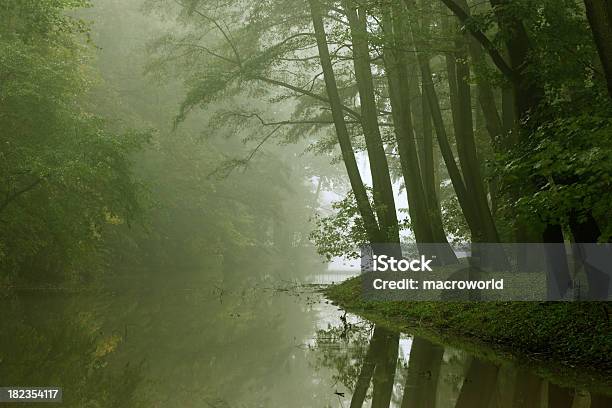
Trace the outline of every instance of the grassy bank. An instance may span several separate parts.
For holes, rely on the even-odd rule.
[[[531,361],[550,362],[557,366],[585,369],[609,380],[612,376],[612,325],[603,303],[593,302],[484,302],[480,303],[456,302],[366,302],[361,299],[361,283],[359,278],[354,278],[325,289],[326,296],[341,307],[375,322],[408,332],[423,331],[444,341],[450,338],[482,351],[488,349],[491,354],[508,353],[516,357],[528,357]]]

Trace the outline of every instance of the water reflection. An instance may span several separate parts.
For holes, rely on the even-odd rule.
[[[347,343],[365,341],[367,351],[347,356],[347,361],[336,361],[336,368],[341,372],[354,363],[355,382],[350,377],[345,385],[353,391],[350,403],[351,408],[369,407],[376,408],[398,407],[403,408],[586,408],[612,407],[612,398],[585,390],[561,387],[525,369],[521,369],[509,363],[495,364],[457,349],[441,346],[420,337],[407,337],[379,326],[370,329],[370,336],[344,334],[343,340]],[[327,336],[335,329],[319,333],[319,338]],[[362,348],[353,344],[347,349],[354,350]],[[329,348],[329,341],[321,347]]]
[[[347,314],[330,304],[313,289],[269,281],[254,280],[243,286],[226,287],[194,281],[180,283],[164,281],[145,287],[123,283],[116,288],[76,294],[58,293],[15,294],[0,300],[0,386],[61,386],[64,390],[63,407],[141,407],[271,408],[304,407],[499,408],[522,407],[555,408],[612,407],[612,400],[592,392],[560,387],[510,363],[493,364],[456,348],[438,345],[421,338],[397,333]],[[17,404],[21,407],[38,405]]]

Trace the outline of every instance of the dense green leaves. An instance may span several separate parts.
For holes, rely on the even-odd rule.
[[[512,151],[504,159],[505,164],[503,172],[507,185],[535,186],[534,190],[525,188],[523,197],[511,204],[524,218],[533,221],[567,225],[570,216],[583,217],[591,211],[598,221],[602,230],[601,240],[608,240],[612,232],[608,221],[609,207],[612,197],[612,116],[605,108],[566,117],[559,116],[544,123],[534,132],[528,144]]]
[[[107,122],[88,111],[85,96],[93,81],[89,60],[89,48],[85,43],[85,23],[65,15],[68,8],[82,6],[84,2],[64,1],[21,1],[4,3],[0,44],[0,138],[0,268],[2,275],[37,280],[44,274],[44,280],[62,279],[76,272],[79,263],[99,252],[102,237],[107,226],[128,222],[139,212],[138,186],[131,173],[131,154],[146,142],[148,134],[140,132],[109,132]]]

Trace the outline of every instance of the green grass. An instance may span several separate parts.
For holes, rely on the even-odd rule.
[[[353,278],[343,283],[326,288],[325,293],[330,300],[349,311],[363,316],[375,322],[408,332],[423,331],[445,342],[452,338],[455,343],[460,342],[491,358],[505,353],[517,357],[527,357],[531,360],[565,367],[584,369],[603,377],[612,378],[612,327],[607,310],[612,308],[601,302],[379,302],[362,300],[362,290],[360,278]]]

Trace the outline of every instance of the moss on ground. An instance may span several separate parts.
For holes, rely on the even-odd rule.
[[[410,332],[426,330],[432,336],[443,339],[451,337],[472,345],[488,346],[492,352],[505,352],[517,357],[525,357],[542,362],[553,362],[558,365],[596,372],[604,378],[612,379],[612,327],[608,310],[612,307],[602,302],[413,302],[379,302],[362,300],[361,278],[357,277],[325,289],[326,297],[348,311],[361,315],[375,322]]]

